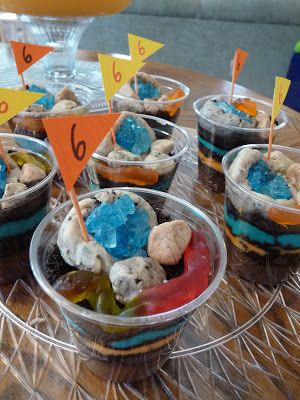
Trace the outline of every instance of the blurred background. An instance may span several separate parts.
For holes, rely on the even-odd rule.
[[[295,44],[300,38],[300,0],[248,0],[135,0],[129,8],[120,14],[97,17],[83,35],[79,47],[85,49],[108,52],[121,53],[128,53],[127,32],[164,42],[165,47],[151,58],[163,62],[191,68],[224,79],[229,79],[230,60],[233,58],[234,48],[239,47],[249,52],[249,58],[239,78],[239,84],[271,97],[273,91],[275,75],[286,76]],[[8,39],[11,34],[11,29],[16,29],[17,33],[13,36],[15,40],[26,40],[22,35],[22,27],[16,19],[7,15],[5,20],[2,13],[1,28],[3,40]]]

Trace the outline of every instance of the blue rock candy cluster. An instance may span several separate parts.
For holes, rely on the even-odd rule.
[[[0,199],[3,196],[5,188],[6,182],[6,166],[2,159],[0,157]]]
[[[251,166],[250,170],[249,168],[248,179],[249,183],[253,191],[266,195],[274,199],[291,199],[292,195],[290,190],[283,176],[282,176],[271,171],[268,165],[265,161],[261,160]]]
[[[112,203],[103,203],[94,209],[85,221],[88,232],[99,243],[115,258],[120,259],[129,258],[135,256],[146,256],[147,254],[143,248],[147,242],[150,231],[149,216],[145,210],[135,207],[133,200],[128,195],[124,195]]]
[[[45,93],[45,96],[35,102],[35,104],[43,105],[46,110],[51,110],[55,103],[55,97],[44,88],[37,86],[39,85],[32,84],[30,85],[29,85],[28,89],[30,92]]]
[[[150,82],[146,82],[140,79],[138,79],[138,96],[140,100],[145,100],[143,99],[147,98],[151,99],[160,97],[160,92],[159,88],[154,85]],[[132,90],[135,90],[135,83],[133,82],[132,81],[131,86]]]
[[[149,150],[152,142],[152,139],[146,128],[139,123],[138,119],[130,116],[126,116],[121,123],[116,133],[116,141],[120,146],[134,154],[139,155]]]
[[[225,112],[228,112],[234,114],[238,116],[243,120],[250,123],[252,122],[251,118],[248,117],[247,114],[237,109],[234,105],[230,105],[230,104],[224,101],[216,101],[215,103],[218,107],[222,108]]]

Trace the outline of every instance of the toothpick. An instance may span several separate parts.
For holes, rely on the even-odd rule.
[[[115,146],[116,142],[116,139],[114,125],[112,128],[112,137],[113,143]],[[112,114],[112,104],[110,99],[108,103],[109,113]]]
[[[27,90],[27,87],[25,83],[23,73],[20,74],[20,75],[22,82],[23,90]]]
[[[1,141],[0,144],[0,156],[5,164],[6,166],[7,171],[10,172],[11,170],[9,163],[9,159],[3,147]]]
[[[272,147],[273,139],[273,131],[274,123],[275,122],[271,121],[270,128],[269,137],[268,148],[267,159],[270,160],[271,151]]]
[[[138,98],[138,81],[137,76],[135,73],[134,78],[135,93],[135,94]]]
[[[84,240],[88,242],[89,241],[89,237],[84,221],[81,211],[78,201],[76,193],[73,186],[73,188],[69,191],[69,195],[73,204],[78,220]]]

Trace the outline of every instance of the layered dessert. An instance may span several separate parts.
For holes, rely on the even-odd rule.
[[[14,133],[28,135],[42,140],[46,138],[46,132],[42,120],[43,118],[87,113],[89,109],[89,104],[93,97],[92,90],[82,85],[68,84],[53,82],[41,84],[33,84],[27,85],[27,90],[33,92],[44,93],[45,95],[35,103],[31,105],[25,110],[18,114],[10,120],[10,125],[14,132]]]
[[[99,188],[106,188],[118,186],[138,186],[157,189],[155,190],[167,191],[171,184],[177,168],[181,156],[187,151],[189,143],[189,138],[186,132],[176,126],[172,126],[173,130],[172,135],[165,131],[170,124],[162,120],[155,119],[157,129],[152,129],[148,122],[152,122],[154,117],[141,116],[133,113],[123,112],[112,129],[107,134],[89,162],[87,168],[89,175],[92,189]]]
[[[168,120],[175,123],[179,115],[181,105],[182,105],[189,94],[189,89],[181,83],[167,78],[156,76],[152,76],[143,72],[137,72],[135,81],[134,77],[127,82],[114,97],[112,103],[114,112],[127,111],[139,114],[145,114],[154,116]],[[137,88],[135,83],[135,82],[137,82]]]
[[[221,162],[223,157],[228,151],[241,145],[267,143],[269,134],[271,110],[271,106],[261,101],[247,98],[234,97],[232,105],[225,96],[208,96],[198,100],[194,104],[194,109],[198,117],[198,144],[199,148],[198,157],[199,175],[202,182],[214,191],[223,193],[225,188],[225,179],[223,174]],[[275,123],[275,132],[282,128],[286,123],[286,119],[285,115],[282,111],[278,119]]]
[[[30,241],[35,228],[48,212],[51,190],[51,184],[53,173],[53,169],[50,158],[45,157],[46,153],[42,154],[28,150],[28,147],[33,148],[35,143],[27,142],[25,137],[22,144],[26,148],[21,148],[14,145],[7,147],[6,146],[10,169],[8,170],[2,160],[0,160],[0,266],[0,281],[5,282],[12,281],[21,277],[29,271],[29,263],[28,254]],[[0,138],[2,141],[3,135]]]
[[[297,270],[300,264],[300,151],[284,148],[274,149],[268,160],[265,148],[256,148],[246,147],[234,150],[225,157],[223,161],[224,170],[226,174],[226,186],[224,216],[228,248],[229,264],[234,271],[245,279],[259,283],[272,285],[286,280],[292,272]]]
[[[147,201],[141,196],[135,193],[122,190],[99,191],[95,196],[87,197],[79,203],[89,235],[89,242],[84,241],[74,209],[70,210],[63,220],[56,235],[51,234],[51,238],[44,253],[42,266],[43,275],[55,290],[57,302],[57,292],[69,301],[76,304],[76,308],[61,304],[63,312],[71,331],[76,346],[89,367],[97,374],[107,379],[127,382],[140,379],[153,373],[167,360],[182,330],[195,306],[188,309],[187,305],[199,296],[209,285],[211,280],[218,270],[218,265],[214,263],[214,258],[221,260],[217,247],[212,258],[207,239],[211,233],[208,226],[205,235],[194,220],[193,228],[183,219],[179,219],[163,210],[157,203],[157,195],[150,196],[155,202]]]

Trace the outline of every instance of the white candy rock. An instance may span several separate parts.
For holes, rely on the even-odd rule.
[[[155,163],[143,166],[145,167],[143,168],[150,169],[157,171],[159,175],[165,175],[169,173],[173,170],[175,166],[175,162],[172,160],[168,161],[167,161],[159,163]],[[164,160],[170,158],[170,156],[164,153],[156,152],[150,152],[150,154],[143,160],[146,162],[150,162]]]
[[[7,183],[5,186],[5,190],[3,196],[3,198],[9,197],[15,194],[20,193],[27,189],[27,187],[25,184],[16,182],[12,182],[14,183]]]
[[[282,153],[283,152],[277,151],[273,151],[275,152],[271,152],[270,157],[270,165],[273,171],[276,172],[285,173],[291,164],[293,164],[293,161],[291,160]]]
[[[95,199],[96,198],[98,202],[106,202],[110,203],[114,201],[122,196],[126,194],[132,199],[135,204],[136,207],[145,210],[149,216],[149,224],[151,228],[157,225],[157,217],[155,212],[148,202],[145,201],[142,197],[130,192],[123,191],[117,190],[106,190],[108,191],[101,192],[97,194],[96,193]]]
[[[172,140],[166,139],[158,139],[153,142],[151,146],[151,152],[157,152],[162,153],[169,154],[173,151],[174,147],[174,144]]]
[[[111,151],[107,156],[107,158],[110,160],[121,161],[141,161],[141,157],[130,152],[125,150],[113,150],[115,151]],[[117,164],[112,162],[111,162],[107,163],[111,166],[113,166]]]
[[[62,100],[58,102],[52,107],[51,112],[62,112],[70,110],[78,106],[74,101],[68,100]]]
[[[245,148],[239,152],[229,168],[229,174],[235,182],[239,183],[246,187],[250,189],[247,178],[250,167],[258,161],[264,158],[263,154],[258,150],[249,148]]]
[[[292,163],[288,168],[286,172],[286,177],[289,183],[298,191],[300,190],[300,163]]]
[[[7,172],[6,179],[6,183],[18,183],[21,175],[22,174],[21,170],[18,166],[13,168],[12,168],[8,174]]]
[[[75,266],[80,269],[98,273],[107,272],[112,264],[112,259],[108,252],[90,236],[90,240],[87,242],[84,240],[74,208],[72,208],[59,228],[58,235],[57,244],[60,250],[61,255],[65,262],[72,266]],[[96,205],[95,201],[92,199],[86,199],[78,202],[84,218],[86,218],[91,211]]]
[[[109,273],[109,278],[117,300],[122,303],[126,303],[133,299],[142,289],[158,284],[160,284],[167,278],[164,270],[160,264],[154,260],[148,257],[133,257],[114,263],[112,266]]]
[[[190,241],[192,232],[188,224],[182,220],[174,220],[174,221],[163,223],[153,228],[150,233],[148,241],[148,250],[147,248],[148,255],[162,265],[176,265],[182,257],[184,252]]]
[[[21,175],[20,176],[19,181],[22,183],[28,183],[41,180],[45,178],[46,174],[42,169],[35,165],[30,163],[25,163],[22,167]]]
[[[77,98],[74,92],[67,86],[66,86],[63,88],[58,92],[57,93],[55,97],[55,102],[57,103],[61,101],[62,100],[70,100],[73,102],[78,103]]]

